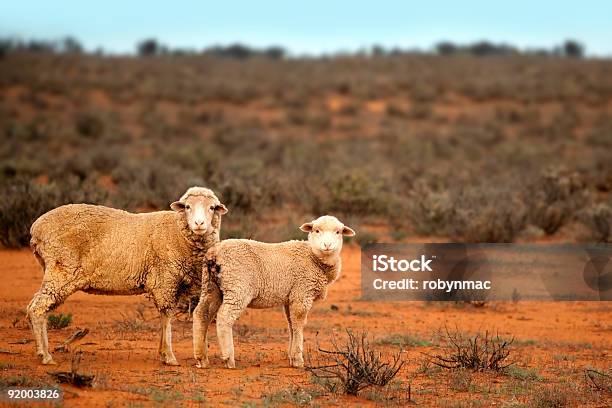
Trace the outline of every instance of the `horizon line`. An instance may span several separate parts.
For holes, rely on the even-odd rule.
[[[241,46],[253,51],[262,51],[276,48],[281,49],[287,58],[321,58],[337,56],[364,55],[373,54],[375,49],[379,48],[386,54],[400,53],[427,54],[441,55],[435,48],[442,44],[450,44],[465,51],[472,46],[485,43],[498,47],[507,47],[511,50],[516,50],[520,54],[536,54],[540,52],[546,52],[553,56],[569,42],[573,42],[581,46],[583,53],[582,58],[607,59],[612,58],[612,52],[606,53],[591,52],[587,44],[579,39],[568,37],[561,39],[553,45],[546,46],[538,45],[526,45],[520,46],[508,41],[496,41],[483,38],[471,41],[455,41],[447,39],[435,41],[426,46],[414,45],[388,45],[381,42],[374,42],[357,46],[339,47],[333,50],[307,51],[296,51],[295,48],[281,43],[271,42],[266,45],[255,45],[241,40],[218,41],[200,45],[173,45],[153,35],[145,36],[134,42],[130,48],[122,50],[108,45],[87,45],[78,37],[70,34],[48,38],[0,34],[0,41],[13,41],[20,45],[35,42],[57,45],[68,39],[75,40],[86,54],[101,54],[111,56],[139,56],[138,46],[146,41],[154,40],[159,47],[170,53],[175,52],[181,52],[197,54],[218,48],[228,48],[234,46]]]

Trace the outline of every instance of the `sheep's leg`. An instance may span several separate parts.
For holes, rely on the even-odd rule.
[[[52,365],[56,364],[49,352],[47,328],[47,313],[63,303],[66,298],[77,290],[78,286],[75,282],[65,282],[60,279],[54,279],[50,272],[46,274],[40,289],[34,296],[27,307],[27,313],[35,339],[37,348],[37,354],[41,359],[42,364],[47,365]]]
[[[227,292],[217,314],[217,335],[221,353],[221,358],[225,363],[227,368],[235,368],[233,337],[232,329],[235,322],[239,317],[249,302],[247,301],[228,302]]]
[[[292,341],[290,355],[290,362],[293,367],[304,367],[303,350],[303,328],[307,321],[307,315],[312,305],[312,300],[303,300],[290,303],[289,310],[292,327]]]
[[[180,366],[173,352],[172,347],[172,335],[171,322],[172,314],[171,310],[163,309],[165,310],[160,311],[161,317],[161,327],[160,356],[163,363],[167,365],[176,366]]]
[[[48,350],[47,319],[47,313],[51,308],[51,306],[54,302],[52,297],[41,290],[35,294],[27,308],[27,312],[33,334],[34,334],[37,351],[37,355],[41,360],[42,364],[47,365],[52,365],[56,364]]]
[[[198,304],[193,313],[193,337],[194,357],[196,361],[196,367],[201,368],[205,368],[209,366],[208,351],[208,339],[207,334],[210,323],[216,314],[221,304],[222,300],[220,291],[216,285],[211,285],[206,288],[203,291]]]
[[[288,324],[289,337],[288,354],[290,365],[292,365],[292,360],[293,338],[293,327],[291,319],[289,304],[285,304],[284,307],[285,314]]]

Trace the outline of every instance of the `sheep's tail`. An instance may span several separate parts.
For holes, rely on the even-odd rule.
[[[30,246],[34,255],[36,259],[40,265],[44,274],[45,268],[45,262],[39,250],[39,247],[38,240],[34,238],[33,237],[30,241]]]
[[[36,259],[41,266],[44,274],[45,268],[45,263],[44,259],[41,254],[41,243],[38,237],[37,227],[36,229],[37,224],[35,221],[30,228],[30,237],[31,235],[30,243],[30,247]]]

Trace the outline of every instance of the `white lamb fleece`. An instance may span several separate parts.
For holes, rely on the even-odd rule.
[[[231,239],[222,241],[212,247],[206,254],[207,266],[204,270],[202,284],[202,295],[194,313],[193,327],[194,355],[198,367],[208,366],[207,347],[207,328],[216,313],[218,338],[222,357],[229,369],[235,367],[232,331],[232,326],[246,307],[255,308],[268,308],[283,305],[288,322],[290,335],[289,350],[290,364],[295,367],[303,367],[303,327],[314,301],[326,298],[328,286],[341,275],[341,252],[343,235],[352,236],[356,233],[333,216],[323,216],[299,228],[309,233],[308,241],[290,241],[272,244],[242,239]]]
[[[160,357],[165,364],[178,365],[171,346],[171,318],[173,309],[179,297],[190,291],[201,290],[201,271],[206,251],[219,240],[221,216],[228,211],[211,190],[201,187],[192,187],[178,201],[171,204],[172,211],[161,211],[137,214],[102,206],[82,204],[71,204],[62,206],[45,213],[34,222],[31,228],[31,247],[44,272],[41,288],[34,296],[27,308],[39,355],[43,364],[55,364],[48,350],[47,313],[62,304],[68,296],[77,291],[97,294],[124,295],[148,293],[159,311],[162,319],[161,334],[159,349]]]

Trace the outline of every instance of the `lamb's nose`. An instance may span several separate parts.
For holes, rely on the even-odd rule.
[[[324,243],[324,248],[326,249],[330,249],[331,247],[331,243]]]

